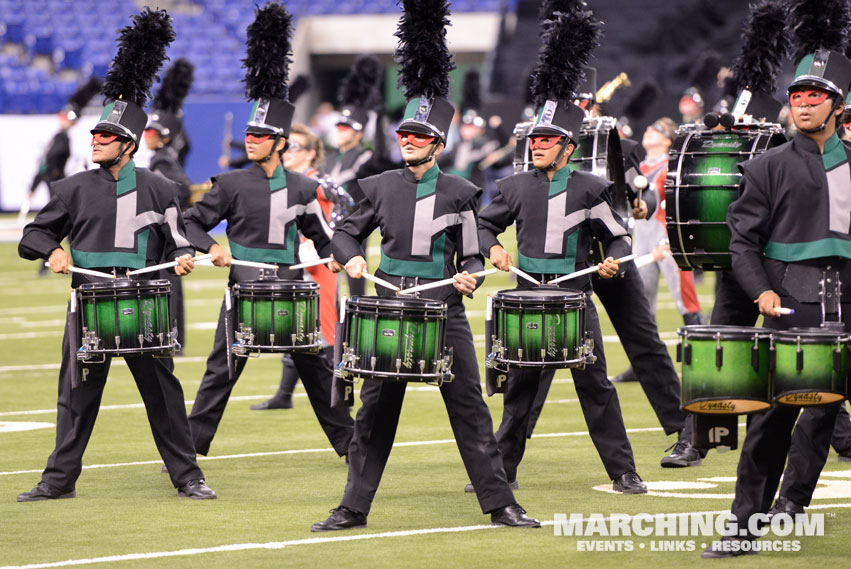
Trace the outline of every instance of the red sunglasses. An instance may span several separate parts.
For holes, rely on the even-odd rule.
[[[830,95],[828,92],[818,89],[810,89],[808,90],[803,90],[795,91],[789,94],[789,101],[791,106],[795,107],[799,107],[805,104],[812,106],[817,106],[827,100]]]
[[[565,138],[562,136],[551,136],[545,135],[543,136],[530,136],[529,148],[533,150],[538,149],[548,150],[561,142]]]
[[[401,147],[409,143],[416,147],[421,148],[433,143],[436,137],[410,132],[403,131],[399,132],[397,130],[397,139]]]
[[[246,141],[250,141],[250,142],[259,144],[265,142],[271,138],[271,134],[246,133],[245,136]]]
[[[109,144],[113,142],[118,139],[118,135],[113,133],[105,132],[94,132],[92,138],[92,146],[96,143],[101,144]]]

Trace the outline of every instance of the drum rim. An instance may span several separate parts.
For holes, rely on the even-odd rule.
[[[819,328],[809,327],[797,327],[783,330],[772,330],[773,336],[777,343],[786,344],[796,344],[799,336],[802,344],[813,344],[828,345],[836,343],[838,341],[843,345],[851,340],[851,333],[843,331],[842,332],[836,331],[823,330]],[[822,340],[830,340],[826,342]]]
[[[235,292],[239,290],[252,291],[282,291],[289,290],[304,291],[319,290],[320,287],[318,283],[311,281],[278,279],[280,280],[266,280],[242,281],[234,284],[232,290]]]
[[[559,302],[569,300],[576,300],[580,298],[585,298],[585,293],[578,289],[541,287],[533,288],[518,288],[501,290],[493,295],[493,301],[503,300],[516,301],[543,302]],[[539,292],[551,292],[557,294],[549,294],[541,296],[531,295],[527,298],[522,298],[523,293],[537,293]]]
[[[690,325],[678,328],[677,333],[680,337],[691,339],[708,339],[715,340],[716,334],[721,334],[721,340],[740,339],[753,339],[754,335],[761,339],[769,340],[773,330],[762,327],[750,327],[726,325]],[[740,336],[738,337],[725,337],[725,332]]]
[[[405,297],[388,297],[373,295],[358,295],[347,298],[347,310],[348,312],[350,304],[352,309],[360,307],[369,308],[408,309],[414,310],[431,309],[447,309],[447,303],[441,300],[427,298]]]
[[[122,279],[116,279],[111,281],[82,283],[77,287],[77,291],[98,290],[104,291],[111,290],[126,290],[146,288],[157,288],[166,286],[170,286],[171,282],[166,279],[144,280]]]

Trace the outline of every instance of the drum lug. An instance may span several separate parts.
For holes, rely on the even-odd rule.
[[[425,372],[425,367],[426,363],[425,360],[419,360],[418,365],[419,363],[420,372],[421,374]]]
[[[402,359],[398,358],[395,360],[396,368],[396,372],[399,373],[401,372]]]
[[[521,362],[523,359],[523,348],[518,348],[517,353],[518,351],[518,358]]]
[[[841,372],[841,349],[839,343],[837,343],[837,346],[833,352],[833,367],[835,372]]]
[[[372,356],[370,362],[371,370],[374,371],[375,369],[376,361],[376,357],[374,356]]]
[[[773,372],[776,368],[776,348],[772,337],[770,345],[769,354],[769,370]]]
[[[682,341],[677,343],[676,348],[676,362],[678,363],[682,362],[683,358],[683,345]]]
[[[796,359],[796,371],[800,373],[803,369],[804,365],[804,355],[803,351],[801,347],[801,338],[799,337],[797,338]]]
[[[759,371],[759,350],[756,341],[751,351],[751,366],[755,371]]]
[[[716,356],[716,368],[720,370],[723,366],[723,347],[720,342],[721,337],[720,333],[715,335],[716,343],[716,348],[715,352]]]
[[[692,361],[692,349],[690,344],[686,344],[683,348],[682,359],[684,365],[690,366]]]
[[[270,333],[270,342],[273,346],[275,343],[275,335],[274,333]]]
[[[140,347],[144,345],[144,337],[141,333],[137,336],[137,340]]]
[[[541,359],[541,361],[546,361],[547,353],[546,349],[542,348],[540,351]]]
[[[120,343],[121,339],[121,337],[117,335],[113,338],[115,339],[115,343],[116,349],[120,349],[121,347]]]

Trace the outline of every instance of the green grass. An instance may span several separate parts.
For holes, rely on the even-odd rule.
[[[340,499],[346,478],[346,465],[331,451],[299,386],[293,411],[250,412],[249,405],[273,394],[279,380],[280,362],[272,356],[250,361],[228,407],[208,459],[200,462],[210,485],[220,494],[217,501],[195,502],[178,498],[167,477],[160,473],[159,460],[143,408],[102,409],[83,462],[89,466],[151,461],[147,464],[85,469],[77,484],[77,499],[36,503],[15,503],[15,495],[34,486],[53,446],[54,428],[0,433],[0,567],[129,554],[353,536],[430,528],[447,528],[487,524],[474,497],[461,491],[468,478],[452,442],[394,448],[366,530],[316,535],[309,532],[310,523],[323,519]],[[321,567],[662,567],[698,562],[698,552],[658,553],[637,549],[642,541],[649,549],[651,538],[635,538],[635,553],[577,552],[577,538],[554,537],[551,526],[538,530],[489,529],[464,532],[292,544],[282,548],[211,552],[189,556],[117,561],[108,566],[127,568],[203,567],[208,568],[300,566]],[[55,412],[24,415],[25,411],[55,409],[57,370],[38,367],[59,362],[60,334],[70,279],[60,276],[36,277],[36,264],[18,259],[14,244],[0,244],[0,367],[0,421],[55,421]],[[732,499],[614,495],[592,489],[610,484],[588,436],[533,437],[519,473],[518,501],[535,517],[552,521],[554,513],[615,513],[715,511],[728,509]],[[194,398],[212,340],[211,323],[216,320],[226,275],[221,269],[200,268],[185,280],[189,334],[186,357],[175,361],[188,400]],[[639,472],[647,481],[695,481],[701,478],[734,476],[739,452],[712,453],[702,468],[661,470],[659,460],[673,439],[656,430],[630,434]],[[731,564],[753,567],[794,567],[843,563],[847,560],[846,537],[851,515],[847,509],[828,510],[827,536],[802,540],[802,553],[765,553]],[[437,441],[453,438],[439,393],[428,389],[410,390],[407,395],[396,442]],[[567,370],[559,372],[538,426],[537,434],[581,432],[587,430]],[[660,427],[638,383],[617,385],[628,429]],[[128,370],[116,360],[104,394],[103,406],[139,404],[140,398]],[[484,293],[513,286],[505,275],[495,275],[468,305],[476,341],[482,350]],[[682,323],[663,289],[658,318],[665,339]],[[612,376],[628,365],[619,342],[605,343]],[[837,498],[816,500],[818,504],[851,502],[851,484],[846,483]],[[732,482],[719,482],[716,488],[690,492],[732,495]],[[698,288],[706,310],[711,303],[711,277]],[[501,415],[501,397],[486,399],[496,423]],[[261,456],[215,459],[232,454],[275,453]],[[841,470],[833,454],[826,470]],[[604,336],[615,334],[603,315]],[[325,449],[318,452],[280,453],[304,449]]]

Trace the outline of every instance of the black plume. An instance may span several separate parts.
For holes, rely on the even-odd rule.
[[[539,11],[539,20],[543,21],[545,20],[552,19],[554,13],[558,12],[567,13],[586,9],[587,3],[582,0],[544,0]]]
[[[846,34],[851,18],[846,0],[790,0],[786,9],[791,29],[792,41],[794,45],[794,60],[796,64],[805,56],[814,52],[818,49],[832,49],[844,53],[846,42]]]
[[[68,104],[77,112],[81,111],[88,105],[92,98],[98,94],[101,90],[102,84],[100,80],[96,77],[92,76],[89,80],[78,88],[69,99]]]
[[[785,11],[779,3],[769,0],[765,0],[751,6],[751,11],[743,31],[741,53],[732,67],[737,91],[746,88],[753,92],[772,94],[776,88],[776,80],[781,65],[789,50],[789,42],[785,32]]]
[[[118,52],[111,65],[104,82],[103,93],[108,100],[124,99],[143,107],[151,94],[150,90],[164,61],[167,59],[166,50],[175,37],[170,16],[163,10],[153,11],[146,7],[142,12],[132,17],[133,25],[122,28],[118,40]]]
[[[601,24],[590,11],[579,10],[567,13],[555,13],[552,19],[543,22],[542,45],[538,55],[538,63],[532,77],[532,89],[536,104],[540,106],[548,99],[561,101],[566,100],[572,101],[584,75],[584,69],[602,34]]]
[[[338,92],[338,101],[341,107],[350,105],[359,108],[368,108],[375,98],[375,93],[383,72],[383,67],[376,55],[363,55],[358,57],[352,65]]]
[[[292,62],[291,38],[292,34],[292,18],[285,6],[269,1],[263,8],[255,7],[255,19],[246,29],[246,58],[241,61],[246,69],[245,83],[246,87],[246,95],[249,100],[268,99],[288,99],[288,80],[289,66]]]
[[[690,80],[690,85],[697,88],[701,93],[707,90],[717,83],[718,73],[722,67],[719,55],[713,51],[703,53],[695,68]]]
[[[408,99],[418,96],[448,98],[449,90],[449,72],[455,69],[452,56],[446,45],[446,27],[449,23],[449,3],[445,0],[402,0],[403,14],[399,22],[397,31],[394,35],[399,38],[394,60],[400,65],[398,87],[405,87],[405,95]]]
[[[153,108],[176,113],[181,109],[183,102],[189,91],[193,82],[194,66],[186,58],[180,58],[169,68],[164,77],[161,86],[154,99],[153,104]]]
[[[627,117],[634,120],[640,120],[660,95],[661,89],[655,81],[650,80],[645,82],[641,86],[627,103],[622,114]]]
[[[308,76],[303,74],[298,74],[289,86],[289,94],[290,102],[294,103],[305,93],[311,88],[311,82]]]
[[[472,69],[466,72],[464,77],[462,91],[462,100],[461,109],[464,110],[472,109],[476,111],[480,111],[482,106],[481,95],[480,75],[478,70]]]

